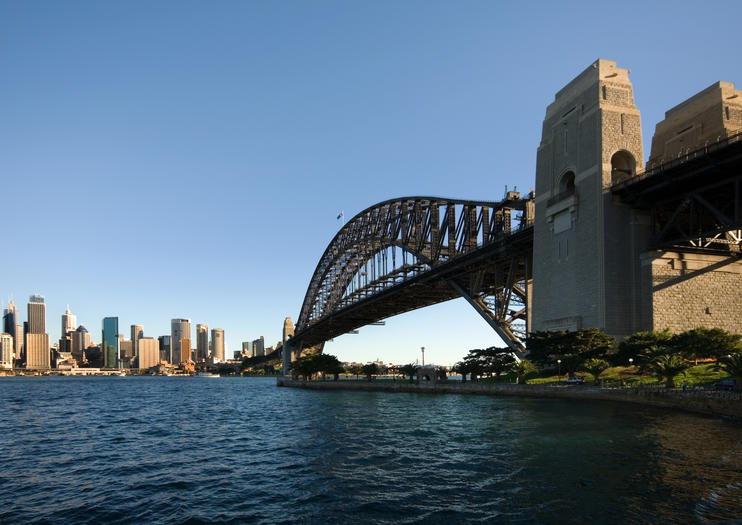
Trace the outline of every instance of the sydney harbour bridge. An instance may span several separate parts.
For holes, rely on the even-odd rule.
[[[463,297],[509,347],[523,353],[525,336],[532,328],[534,257],[540,253],[535,247],[534,224],[560,221],[559,202],[572,211],[572,224],[558,228],[578,228],[578,221],[596,222],[587,205],[577,212],[575,202],[592,199],[574,173],[569,172],[550,188],[540,189],[538,177],[535,191],[546,193],[540,205],[533,191],[525,195],[510,190],[500,201],[477,201],[428,196],[402,197],[381,202],[360,212],[344,225],[323,252],[309,283],[292,338],[284,343],[284,366],[303,353],[321,351],[324,342],[358,328],[408,311]],[[742,239],[742,135],[739,131],[687,146],[643,171],[637,168],[642,159],[627,163],[625,151],[611,157],[606,172],[598,199],[610,206],[631,211],[631,217],[644,217],[621,224],[622,229],[645,228],[644,244],[635,253],[705,254],[724,264],[738,264]],[[560,234],[554,226],[548,226],[550,235]],[[742,279],[738,289],[731,292],[733,299],[742,287]],[[548,281],[559,281],[558,273]]]

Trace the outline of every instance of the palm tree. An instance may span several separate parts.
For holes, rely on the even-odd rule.
[[[722,368],[732,378],[736,380],[738,388],[742,383],[742,352],[737,352],[720,358],[719,359],[717,365],[718,368]]]
[[[664,354],[656,356],[649,366],[650,370],[656,375],[659,381],[666,380],[666,388],[674,388],[674,382],[673,378],[680,373],[684,374],[686,369],[690,367],[690,363],[686,362],[682,357],[676,354]]]
[[[605,360],[596,358],[593,358],[586,361],[582,366],[583,370],[584,370],[593,375],[594,379],[594,384],[597,385],[599,384],[599,377],[606,369],[610,367],[609,363]]]
[[[519,363],[515,366],[515,371],[517,383],[522,384],[526,383],[528,376],[539,370],[534,364],[529,361],[525,359],[521,359]]]
[[[406,377],[409,376],[411,384],[414,380],[414,377],[417,372],[417,366],[413,364],[406,364],[399,367],[399,372]]]

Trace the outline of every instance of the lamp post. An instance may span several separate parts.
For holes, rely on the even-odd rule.
[[[633,366],[633,360],[634,362],[633,358],[629,358],[629,365],[630,367]]]
[[[422,366],[425,366],[425,362],[424,358],[425,346],[421,347],[422,357]]]
[[[561,380],[561,359],[559,359],[557,360],[558,366],[558,378],[560,382]]]

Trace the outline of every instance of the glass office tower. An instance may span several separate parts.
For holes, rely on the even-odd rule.
[[[119,368],[119,342],[118,317],[107,317],[103,319],[102,341],[101,346],[104,368]]]

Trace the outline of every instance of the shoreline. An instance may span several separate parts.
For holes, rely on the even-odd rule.
[[[672,409],[728,419],[742,424],[742,394],[735,392],[722,392],[703,390],[670,390],[662,388],[650,388],[644,387],[612,389],[585,385],[557,386],[527,385],[500,383],[475,383],[445,382],[432,385],[400,382],[336,381],[313,381],[293,380],[289,378],[277,378],[277,387],[303,388],[313,390],[340,390],[442,394],[457,394],[596,400],[638,404],[660,408]]]

